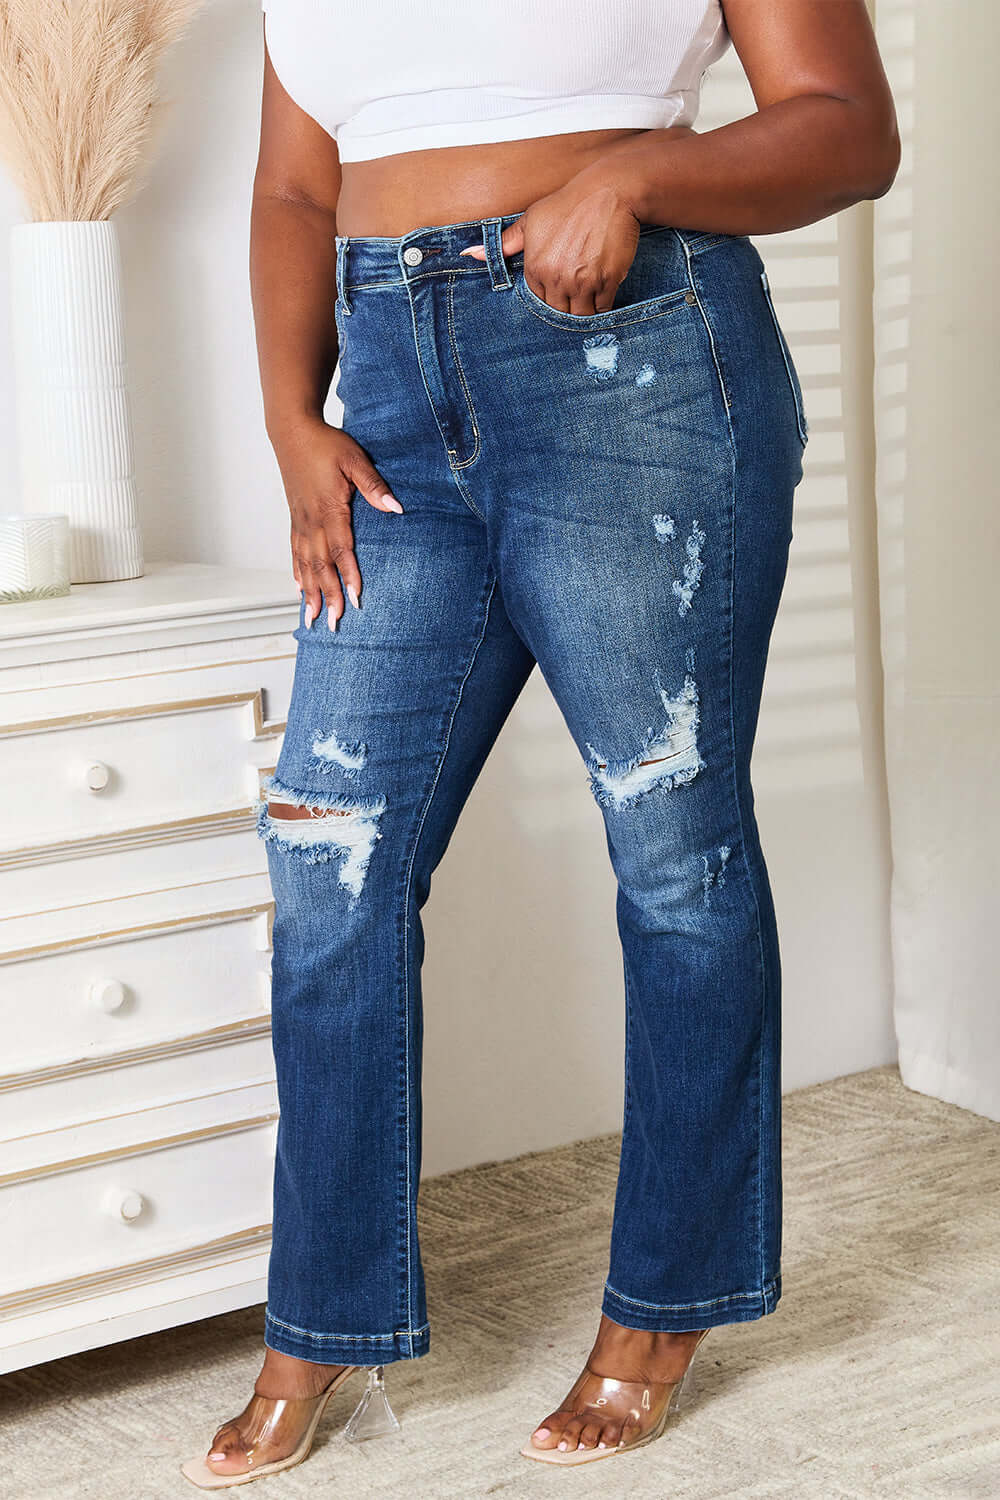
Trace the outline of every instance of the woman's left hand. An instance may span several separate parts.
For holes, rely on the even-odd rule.
[[[524,250],[524,278],[530,289],[553,309],[586,317],[612,308],[618,287],[628,274],[638,245],[639,220],[614,187],[571,179],[565,186],[531,204],[502,234],[501,247],[505,256]],[[485,247],[478,245],[460,252],[484,261]]]

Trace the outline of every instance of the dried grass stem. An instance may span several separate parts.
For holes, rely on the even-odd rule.
[[[32,220],[104,220],[132,195],[157,121],[156,74],[164,53],[186,27],[202,0],[0,0],[0,149],[24,197]]]

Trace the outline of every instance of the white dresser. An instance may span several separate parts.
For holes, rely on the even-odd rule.
[[[299,604],[291,574],[162,563],[135,581],[76,585],[68,598],[0,607],[0,1211],[0,1372],[264,1300],[277,1105],[269,1038],[270,891],[263,845],[255,835],[252,812],[262,774],[275,766],[291,685]]]

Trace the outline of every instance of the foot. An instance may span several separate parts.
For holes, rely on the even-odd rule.
[[[316,1397],[345,1366],[320,1364],[297,1359],[267,1347],[264,1363],[255,1385],[254,1396],[240,1415],[223,1425],[216,1434],[205,1462],[212,1471],[222,1476],[243,1473],[288,1456],[298,1445],[302,1432],[294,1430],[295,1424],[267,1421],[270,1410],[262,1403]]]
[[[678,1381],[686,1371],[702,1330],[672,1333],[640,1331],[623,1327],[602,1314],[598,1334],[587,1362],[591,1371],[598,1376],[628,1382],[658,1383]],[[562,1406],[550,1414],[532,1434],[531,1442],[536,1448],[568,1451],[583,1448],[614,1447],[629,1440],[636,1425],[629,1419],[601,1418],[590,1407],[578,1412]]]

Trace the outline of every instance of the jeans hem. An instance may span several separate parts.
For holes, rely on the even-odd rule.
[[[332,1333],[319,1333],[297,1327],[266,1313],[265,1318],[265,1345],[279,1352],[315,1363],[373,1366],[402,1359],[418,1358],[428,1352],[430,1337],[428,1324],[412,1331],[400,1331],[384,1334],[355,1335]]]
[[[627,1297],[606,1283],[602,1304],[602,1312],[622,1326],[649,1331],[679,1332],[759,1319],[774,1310],[781,1296],[781,1277],[778,1273],[758,1290],[733,1293],[718,1298],[692,1303],[659,1305]]]

